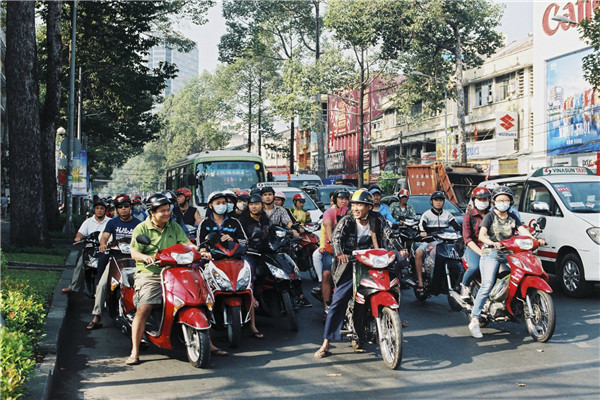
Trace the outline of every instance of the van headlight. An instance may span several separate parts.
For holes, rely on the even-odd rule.
[[[600,245],[600,227],[594,227],[587,229],[587,231],[586,231],[588,235],[595,243]]]

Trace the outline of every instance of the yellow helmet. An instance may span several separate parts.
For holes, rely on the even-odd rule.
[[[350,200],[350,204],[355,203],[360,203],[367,204],[373,206],[374,204],[374,200],[372,194],[366,189],[360,189],[356,191],[355,191],[352,196]]]

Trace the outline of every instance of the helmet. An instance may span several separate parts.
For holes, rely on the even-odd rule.
[[[285,201],[287,199],[285,194],[283,192],[279,191],[277,191],[276,193],[275,191],[274,197],[277,198],[281,198]]]
[[[350,197],[350,193],[348,190],[344,189],[338,189],[333,192],[333,196],[332,201],[333,199],[333,204],[337,204],[337,198],[344,198],[349,199]]]
[[[209,204],[213,202],[212,201],[218,198],[226,198],[226,196],[224,192],[218,191],[214,191],[210,193],[207,199],[207,203]]]
[[[128,203],[131,205],[132,202],[130,198],[127,194],[119,194],[121,195],[117,195],[114,201],[114,205],[117,206],[122,205],[120,204]]]
[[[101,199],[97,199],[93,204],[93,208],[94,207],[98,205],[103,206],[106,210],[107,206],[106,203]]]
[[[260,189],[260,193],[261,195],[265,193],[271,193],[275,194],[275,190],[270,186],[265,186]]]
[[[471,195],[471,199],[490,199],[491,197],[491,192],[485,187],[477,187],[472,191]]]
[[[506,186],[499,186],[493,191],[492,198],[495,202],[496,197],[500,195],[507,195],[510,199],[511,206],[514,202],[514,195],[511,189]]]
[[[137,195],[133,196],[132,200],[133,204],[140,204],[142,203],[142,199],[140,195]]]
[[[186,199],[190,200],[192,196],[192,192],[187,188],[180,188],[176,191],[176,195],[178,196],[180,195],[184,195]]]
[[[431,194],[430,198],[430,202],[431,201],[437,198],[441,198],[445,200],[446,198],[444,192],[440,191],[435,191]]]
[[[261,195],[261,189],[259,188],[253,188],[252,190],[251,188],[250,195],[256,194]]]
[[[176,196],[174,192],[170,190],[166,190],[162,192],[169,200],[172,204],[176,204],[177,203],[176,198]]]
[[[376,184],[374,184],[369,187],[369,192],[372,194],[378,193],[381,194],[381,188]]]
[[[359,189],[353,194],[350,200],[350,204],[356,203],[360,203],[367,204],[372,206],[374,205],[374,201],[373,197],[371,193],[365,189]]]
[[[231,190],[229,189],[227,189],[222,192],[225,196],[226,198],[230,198],[235,202],[237,201],[237,197],[235,193]]]
[[[161,206],[165,205],[169,205],[172,203],[171,202],[168,197],[164,194],[160,192],[158,192],[149,196],[147,200],[146,205],[149,211],[154,211]]]
[[[248,201],[250,197],[250,195],[248,192],[241,190],[237,192],[237,199],[240,200]]]
[[[299,193],[298,193],[293,196],[293,202],[300,201],[305,202],[306,200],[303,194]]]
[[[409,198],[410,197],[410,193],[409,190],[405,189],[401,189],[398,193],[398,197],[400,198],[405,197]]]
[[[252,194],[249,198],[249,203],[253,203],[262,202],[262,196],[261,198],[260,194]]]

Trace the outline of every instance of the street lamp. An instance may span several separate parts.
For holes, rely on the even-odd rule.
[[[444,123],[445,145],[445,161],[448,162],[449,160],[449,152],[448,154],[449,146],[448,140],[447,117],[447,90],[448,89],[444,88]],[[406,74],[411,75],[426,77],[431,79],[437,82],[438,80],[437,78],[423,73],[419,71],[413,71]]]
[[[573,25],[577,25],[577,22],[573,21],[569,18],[563,15],[557,15],[551,18],[551,19],[555,21],[556,21]]]

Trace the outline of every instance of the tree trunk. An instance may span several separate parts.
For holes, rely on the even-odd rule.
[[[11,209],[10,242],[15,245],[46,246],[50,245],[44,202],[42,163],[41,151],[42,145],[40,126],[38,76],[35,31],[35,2],[22,1],[24,2],[7,2],[7,38],[6,59],[11,61],[6,65],[7,91],[10,95],[7,99],[7,107],[9,138],[9,174],[11,194]]]
[[[258,155],[261,156],[262,154],[262,123],[261,119],[262,115],[262,75],[259,71],[258,88],[258,111],[257,115],[258,135]]]
[[[248,152],[251,152],[252,148],[252,84],[251,80],[249,80],[248,87]]]
[[[455,52],[456,62],[456,79],[457,101],[458,134],[459,154],[460,164],[466,165],[467,163],[466,141],[465,122],[464,97],[463,82],[463,73],[462,56],[460,34],[458,26],[453,26],[456,42]]]
[[[360,74],[359,106],[358,149],[358,188],[362,188],[364,184],[364,179],[363,175],[364,169],[364,114],[363,107],[365,88],[365,78],[364,55],[364,49],[361,53]]]
[[[46,91],[44,106],[41,116],[42,148],[41,146],[43,181],[44,193],[43,197],[49,229],[58,231],[61,227],[59,218],[56,170],[55,163],[56,131],[61,97],[62,51],[61,28],[61,19],[62,1],[47,2],[48,7],[47,22],[47,41],[48,57]]]
[[[294,155],[295,133],[295,122],[293,117],[291,121],[290,140],[290,144],[289,151],[290,149],[289,160],[289,170],[290,174],[294,174],[295,173],[294,166]]]

